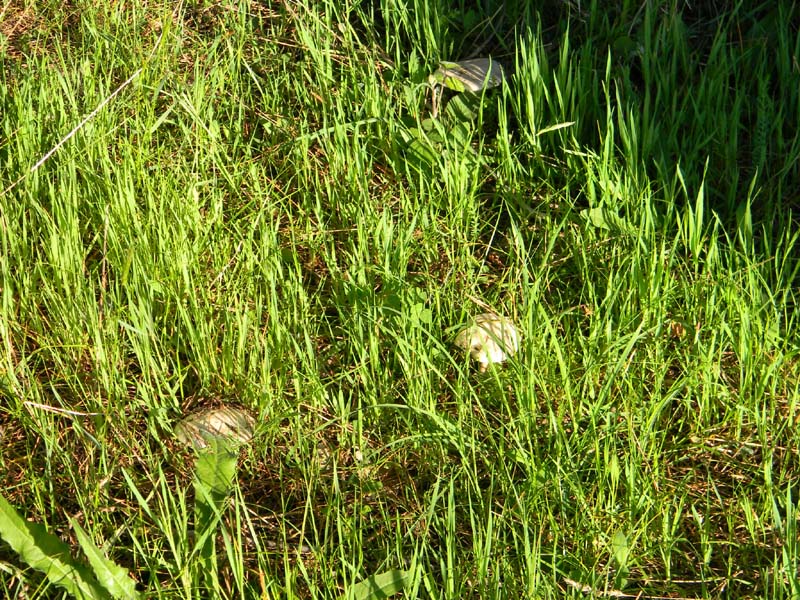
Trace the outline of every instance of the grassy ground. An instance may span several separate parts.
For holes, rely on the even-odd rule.
[[[800,8],[786,2],[686,3],[680,0],[597,2],[484,0],[478,8],[442,0],[117,2],[3,0],[0,11],[0,487],[20,510],[74,545],[67,517],[75,517],[114,560],[130,569],[147,597],[335,598],[355,582],[389,569],[410,569],[409,598],[761,597],[800,598],[798,294],[800,181]],[[179,416],[197,407],[236,402],[260,416],[257,437],[241,454],[237,490],[226,513],[215,590],[203,591],[192,543],[191,457],[171,435]],[[515,320],[523,334],[521,352],[506,365],[480,374],[450,343],[458,326],[488,307]],[[508,81],[477,99],[448,94],[435,123],[426,79],[440,61],[490,55],[506,66]],[[62,593],[0,545],[0,585],[11,597],[56,598]],[[137,75],[39,167],[37,162],[131,76]]]

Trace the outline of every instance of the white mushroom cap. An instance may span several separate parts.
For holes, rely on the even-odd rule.
[[[441,84],[455,91],[467,91],[475,93],[498,86],[505,80],[505,73],[501,64],[489,58],[478,58],[455,62],[443,61],[430,79],[433,84]]]
[[[175,428],[176,438],[182,443],[200,450],[205,448],[215,441],[231,444],[241,444],[249,442],[252,438],[255,426],[255,419],[250,413],[240,408],[231,406],[202,410],[191,414],[179,422]]]
[[[455,344],[462,349],[469,351],[471,358],[479,362],[481,372],[485,371],[490,364],[501,363],[518,351],[520,337],[516,328],[507,318],[491,313],[484,313],[475,317],[474,322],[460,331],[455,338]]]

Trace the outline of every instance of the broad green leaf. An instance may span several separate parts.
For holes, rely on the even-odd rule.
[[[410,130],[412,134],[413,132],[418,138],[421,131],[425,134],[431,134],[435,129],[436,122],[430,118],[425,118],[420,123],[420,129],[412,128]]]
[[[380,600],[391,596],[401,591],[410,583],[411,571],[395,570],[391,570],[371,577],[351,587],[348,592],[340,597],[340,600],[352,599],[355,600]]]
[[[229,446],[225,441],[218,441],[199,453],[196,465],[196,481],[216,494],[225,496],[231,491],[236,473],[238,455],[233,446]]]
[[[588,224],[596,228],[612,231],[625,232],[631,230],[632,226],[619,215],[617,211],[604,206],[598,206],[588,209],[583,209],[580,213],[581,218]]]
[[[196,549],[204,585],[209,589],[218,589],[215,539],[215,535],[222,516],[226,500],[233,487],[236,474],[238,454],[235,450],[236,444],[224,439],[211,439],[209,445],[199,452],[195,470],[195,517]]]
[[[625,588],[627,585],[627,576],[629,572],[627,565],[630,552],[630,546],[628,538],[624,532],[619,529],[612,537],[611,543],[613,556],[618,568],[615,578],[615,585]]]
[[[405,149],[405,157],[408,164],[419,172],[430,177],[438,161],[437,157],[430,145],[418,137],[410,141]]]
[[[619,35],[613,42],[612,47],[615,55],[624,58],[628,58],[642,51],[639,44],[634,39],[627,35]]]
[[[458,122],[470,122],[477,118],[480,104],[479,99],[474,96],[470,96],[456,95],[447,104],[444,110],[444,114]]]
[[[619,530],[613,536],[611,541],[612,543],[612,550],[615,561],[620,569],[624,569],[626,566],[630,548],[628,543],[628,539],[623,531]]]
[[[135,587],[135,582],[128,575],[128,570],[118,565],[106,557],[103,553],[94,543],[91,538],[75,519],[69,519],[73,529],[95,575],[102,586],[110,593],[113,598],[123,600],[141,598]]]
[[[94,600],[110,598],[108,593],[96,580],[89,569],[71,556],[69,546],[48,531],[42,525],[27,521],[0,494],[0,535],[19,556],[29,566],[45,574],[50,582],[64,589],[76,598]]]
[[[488,58],[479,58],[456,62],[441,62],[439,68],[430,76],[430,83],[434,85],[439,84],[457,92],[480,92],[484,90],[499,86],[505,79],[504,71],[500,63]]]
[[[463,122],[458,122],[449,130],[449,134],[455,143],[463,147],[468,145],[472,138],[472,130]]]
[[[412,323],[417,326],[421,324],[428,325],[432,324],[433,316],[432,311],[426,307],[424,303],[415,303],[411,309],[411,315]]]

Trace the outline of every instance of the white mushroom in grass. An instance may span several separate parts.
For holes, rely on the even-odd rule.
[[[457,92],[462,92],[466,91],[475,93],[499,86],[505,79],[505,73],[501,64],[489,58],[478,58],[455,62],[445,61],[441,62],[439,67],[429,78],[431,85],[441,85]]]
[[[197,450],[201,450],[216,442],[235,445],[247,443],[252,439],[255,426],[255,418],[248,412],[241,408],[230,406],[225,406],[217,408],[204,409],[189,415],[180,421],[176,426],[174,431],[177,439],[183,444],[193,447]]]
[[[435,72],[429,76],[429,81],[432,91],[432,117],[437,119],[443,88],[447,88],[457,92],[466,92],[479,93],[498,86],[505,80],[505,72],[499,62],[494,61],[490,58],[479,58],[455,62],[443,61]]]
[[[484,313],[475,317],[472,324],[461,330],[455,338],[455,345],[469,352],[471,358],[479,362],[481,372],[485,372],[490,364],[502,363],[518,351],[520,336],[515,326],[506,318],[493,313]]]

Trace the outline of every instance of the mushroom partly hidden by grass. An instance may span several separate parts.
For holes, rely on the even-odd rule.
[[[490,364],[502,363],[515,354],[519,348],[520,335],[516,328],[510,320],[502,316],[492,313],[482,313],[474,318],[473,322],[462,329],[456,336],[454,341],[455,345],[470,353],[471,358],[479,363],[481,372],[485,372]]]
[[[198,558],[203,585],[208,589],[216,589],[218,584],[216,533],[221,526],[221,517],[227,504],[227,500],[236,485],[237,473],[238,449],[252,440],[256,422],[254,417],[244,409],[232,406],[202,409],[183,418],[174,428],[174,433],[179,442],[195,450],[197,455],[193,484],[195,492],[194,525],[195,552]]]
[[[476,94],[498,86],[506,79],[504,70],[500,63],[489,58],[477,58],[456,62],[442,61],[436,71],[429,76],[428,83],[432,90],[432,117],[437,118],[441,101],[443,89],[446,88],[458,93],[468,92]]]
[[[489,58],[478,58],[458,62],[442,61],[439,67],[430,77],[430,85],[438,84],[457,92],[462,92],[466,91],[475,93],[498,86],[504,81],[505,77],[504,69],[500,63]]]
[[[255,419],[250,413],[240,408],[231,406],[222,407],[206,409],[193,413],[186,417],[177,424],[174,431],[178,441],[197,450],[203,450],[214,442],[223,442],[227,444],[246,444],[253,438]]]
[[[237,448],[250,442],[253,438],[256,421],[251,413],[241,408],[232,406],[223,406],[219,408],[203,409],[187,416],[176,425],[174,431],[176,437],[181,443],[194,449],[198,456],[195,471],[195,506],[194,537],[197,541],[196,551],[204,584],[209,590],[219,588],[217,568],[216,529],[222,526],[220,517],[225,509],[227,499],[234,487],[237,473]],[[352,585],[339,599],[372,600],[387,598],[406,589],[411,583],[411,570],[392,569],[369,577]]]

